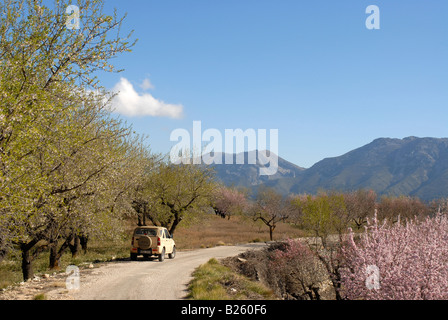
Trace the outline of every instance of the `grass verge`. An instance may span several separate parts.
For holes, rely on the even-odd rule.
[[[229,268],[219,263],[216,259],[212,258],[206,263],[197,268],[193,274],[193,279],[190,283],[188,288],[189,292],[187,298],[194,300],[275,300],[276,298],[273,292],[262,284],[258,282],[252,281],[241,275],[234,272]]]

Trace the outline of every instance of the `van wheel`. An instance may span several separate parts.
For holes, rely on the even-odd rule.
[[[176,248],[174,245],[172,253],[168,254],[168,256],[170,259],[174,259],[176,254]]]
[[[131,253],[130,256],[130,260],[132,261],[136,261],[137,259],[137,254],[135,253]]]
[[[162,252],[159,256],[159,261],[162,262],[164,261],[165,255],[165,248],[163,248]]]

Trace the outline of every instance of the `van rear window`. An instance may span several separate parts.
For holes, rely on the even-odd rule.
[[[142,235],[153,236],[157,236],[157,229],[137,229],[135,232],[136,235]]]

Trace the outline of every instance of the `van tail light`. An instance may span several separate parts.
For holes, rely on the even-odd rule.
[[[157,245],[160,246],[161,245],[161,241],[159,236],[157,240]]]
[[[134,237],[132,237],[131,244],[131,246],[134,246]]]

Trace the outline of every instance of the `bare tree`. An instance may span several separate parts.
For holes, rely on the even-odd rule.
[[[345,201],[348,215],[353,223],[356,225],[357,229],[359,229],[367,223],[367,219],[369,216],[373,216],[376,206],[377,194],[372,190],[367,190],[359,189],[361,190],[354,191],[344,194]]]
[[[383,196],[378,204],[378,219],[382,220],[386,219],[390,222],[395,223],[400,219],[401,221],[405,221],[408,219],[420,218],[419,219],[423,218],[429,214],[429,208],[421,200],[415,197],[404,196],[396,197]]]
[[[253,202],[248,212],[248,213],[254,221],[261,221],[269,228],[270,240],[273,241],[273,233],[279,221],[285,221],[293,212],[293,208],[291,205],[290,201],[272,189],[270,188],[264,188],[258,191],[257,197],[255,202]]]

